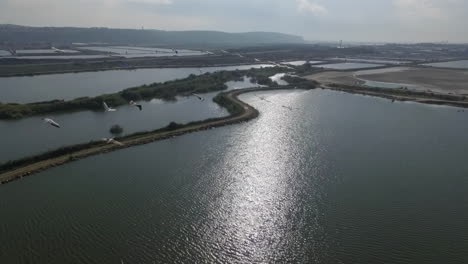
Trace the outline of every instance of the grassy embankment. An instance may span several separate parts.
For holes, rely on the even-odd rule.
[[[199,76],[191,75],[184,79],[177,80],[160,83],[155,83],[126,89],[120,92],[92,97],[84,97],[78,98],[68,101],[55,100],[51,101],[25,104],[0,103],[0,119],[18,119],[35,115],[63,112],[90,110],[98,111],[103,109],[101,103],[105,101],[109,105],[113,107],[128,104],[129,101],[150,100],[154,98],[165,100],[176,100],[176,96],[186,96],[192,93],[203,93],[219,91],[227,89],[225,82],[230,81],[240,80],[245,76],[251,77],[252,79],[260,84],[272,86],[275,85],[268,77],[278,73],[284,72],[285,68],[276,67],[268,68],[231,71],[224,71],[212,73],[207,73]],[[301,81],[295,81],[296,85],[301,85]],[[302,81],[305,85],[307,83]]]
[[[178,124],[173,122],[163,128],[148,132],[140,132],[115,139],[125,144],[124,146],[116,146],[97,141],[65,147],[30,157],[8,162],[4,164],[0,165],[0,183],[7,183],[20,178],[26,176],[54,167],[90,156],[108,152],[119,149],[153,142],[189,133],[246,121],[257,117],[259,113],[256,109],[238,99],[237,96],[243,93],[266,90],[285,89],[296,89],[297,86],[290,85],[280,87],[276,86],[263,88],[260,87],[235,90],[219,94],[212,100],[229,111],[230,115],[226,117],[209,119],[201,121],[197,121],[186,124]],[[310,89],[315,88],[314,82],[307,82],[307,85],[301,86]]]

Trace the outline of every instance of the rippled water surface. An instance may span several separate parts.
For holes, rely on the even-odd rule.
[[[464,263],[468,257],[468,164],[466,160],[468,145],[468,115],[450,107],[436,107],[413,103],[393,103],[387,100],[320,90],[313,91],[275,92],[245,95],[241,97],[261,111],[260,117],[250,122],[187,135],[168,140],[93,157],[50,170],[0,187],[0,206],[2,213],[0,220],[0,263],[120,263],[121,258],[125,263],[253,263]]]

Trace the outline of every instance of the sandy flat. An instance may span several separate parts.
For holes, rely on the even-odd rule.
[[[307,76],[305,77],[306,79],[318,81],[320,83],[325,85],[327,84],[336,83],[348,85],[363,85],[365,82],[356,78],[355,77],[353,73],[354,72],[351,72],[350,72],[328,71],[330,72],[324,72]]]
[[[325,85],[333,83],[347,85],[365,85],[365,80],[401,84],[401,86],[410,86],[415,90],[436,92],[439,93],[468,94],[468,70],[453,70],[443,69],[421,68],[409,68],[395,67],[393,68],[381,69],[374,71],[341,72],[335,71],[325,72],[308,76],[305,78],[315,80]]]
[[[409,69],[402,71],[372,74],[359,75],[359,78],[375,81],[407,84],[419,86],[422,89],[428,89],[446,93],[463,94],[468,94],[468,71],[464,70],[426,69],[428,68],[409,68]]]

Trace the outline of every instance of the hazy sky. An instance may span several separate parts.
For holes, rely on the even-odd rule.
[[[182,30],[204,29],[234,32],[257,31],[274,31],[302,35],[308,40],[386,41],[435,41],[468,42],[468,21],[465,16],[468,9],[468,0],[0,0],[0,23],[42,26],[66,26],[136,28],[143,26],[147,29]]]

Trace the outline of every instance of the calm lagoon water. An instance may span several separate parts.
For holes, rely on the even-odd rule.
[[[243,70],[252,68],[269,67],[272,65],[266,64],[256,64],[254,65],[246,65],[219,67],[191,68],[170,68],[148,69],[126,70],[118,70],[94,72],[88,72],[44,75],[0,78],[0,102],[19,103],[26,103],[51,100],[56,99],[63,99],[67,100],[79,97],[87,96],[91,97],[103,94],[118,92],[127,88],[147,84],[185,78],[192,74],[197,74],[225,70]]]
[[[251,78],[244,76],[243,80],[241,81],[232,81],[226,82],[227,87],[228,85],[228,90],[239,89],[241,89],[253,87],[264,87],[264,85],[260,85],[254,82],[252,82]]]
[[[11,53],[5,50],[0,50],[0,56],[10,56],[11,54]]]
[[[404,88],[415,89],[419,87],[420,86],[401,83],[382,82],[377,81],[365,80],[365,85],[369,87],[375,87],[393,89],[397,89]]]
[[[19,60],[23,59],[34,60],[45,60],[43,59],[52,60],[63,60],[68,59],[66,60],[73,59],[92,59],[105,58],[109,58],[109,56],[105,55],[55,55],[51,56],[24,56],[16,57],[14,56],[4,57],[4,59],[14,59]]]
[[[382,64],[362,63],[335,63],[333,64],[326,64],[314,66],[315,67],[330,69],[342,70],[357,69],[370,68],[383,66]]]
[[[259,93],[269,101],[250,93],[241,97],[261,111],[260,117],[250,122],[197,133],[93,157],[50,170],[0,187],[0,206],[2,210],[0,221],[0,263],[120,263],[121,259],[126,263],[411,263],[464,263],[468,257],[468,164],[465,159],[468,154],[468,115],[450,107],[394,102],[382,99],[321,90]],[[292,111],[281,106],[294,106]]]
[[[140,47],[122,46],[113,46],[109,47],[82,47],[79,49],[104,52],[108,52],[118,54],[128,58],[137,57],[150,57],[173,56],[194,56],[205,55],[210,54],[207,52],[190,50],[180,49],[176,49],[177,53],[171,49],[155,48]]]
[[[324,62],[322,61],[290,61],[286,62],[282,62],[282,64],[286,64],[295,66],[299,66],[303,65],[308,62],[311,64],[316,64]]]
[[[427,66],[438,67],[447,68],[464,69],[468,69],[468,60],[461,60],[459,61],[454,61],[437,63],[423,64]]]
[[[406,71],[410,69],[411,68],[403,67],[390,67],[388,68],[376,69],[360,70],[355,72],[355,75],[359,76],[362,75],[367,75],[378,74],[395,72]]]
[[[212,102],[212,98],[218,93],[201,94],[206,100],[202,103],[195,97],[179,97],[176,102],[167,102],[156,99],[148,102],[141,102],[144,111],[140,111],[134,106],[126,106],[118,107],[116,112],[103,112],[84,111],[80,112],[44,115],[12,121],[0,121],[0,129],[2,137],[0,137],[0,163],[40,153],[60,147],[87,142],[113,136],[108,132],[111,126],[118,124],[124,128],[124,135],[144,131],[149,131],[164,127],[173,121],[183,123],[228,115],[227,111]],[[41,121],[43,117],[51,118],[61,125],[60,130]]]
[[[119,57],[129,58],[148,57],[182,56],[197,56],[210,54],[209,52],[189,50],[179,49],[176,54],[172,49],[151,48],[137,47],[116,46],[114,47],[80,47],[81,50],[88,50],[112,53]],[[0,51],[0,56],[10,56],[7,58],[24,59],[49,59],[53,60],[66,59],[84,59],[107,58],[110,56],[106,55],[75,55],[39,56],[34,56],[37,54],[56,54],[57,51],[50,49],[37,49],[33,50],[16,50],[17,54],[24,55],[31,55],[27,56],[12,57],[10,53],[5,51],[6,53],[2,55],[3,51]],[[73,53],[78,53],[81,51],[73,50],[62,50],[62,53],[70,54]]]
[[[53,49],[32,49],[28,50],[16,50],[14,51],[18,54],[52,54],[57,53],[57,51]],[[73,50],[62,50],[62,53],[79,53],[79,51]]]
[[[167,102],[157,99],[147,102],[140,102],[144,110],[140,112],[136,107],[132,106],[117,107],[117,112],[112,113],[87,111],[39,116],[13,121],[0,121],[0,130],[3,136],[0,140],[0,144],[5,151],[0,151],[0,163],[19,158],[36,154],[63,146],[91,141],[111,136],[108,131],[112,125],[118,124],[125,128],[123,135],[143,131],[148,131],[163,127],[173,121],[183,123],[228,115],[227,111],[212,102],[212,98],[218,93],[201,94],[205,101],[201,102],[195,97],[178,97],[177,102]],[[262,86],[252,82],[250,78],[244,77],[244,81],[235,81],[227,82],[228,90]],[[54,128],[42,122],[43,117],[51,118],[62,125],[61,129]]]
[[[335,59],[353,62],[363,62],[367,63],[386,64],[396,64],[394,65],[405,64],[410,63],[410,61],[393,60],[377,59],[363,59],[355,58],[357,59],[347,58],[335,58]]]

